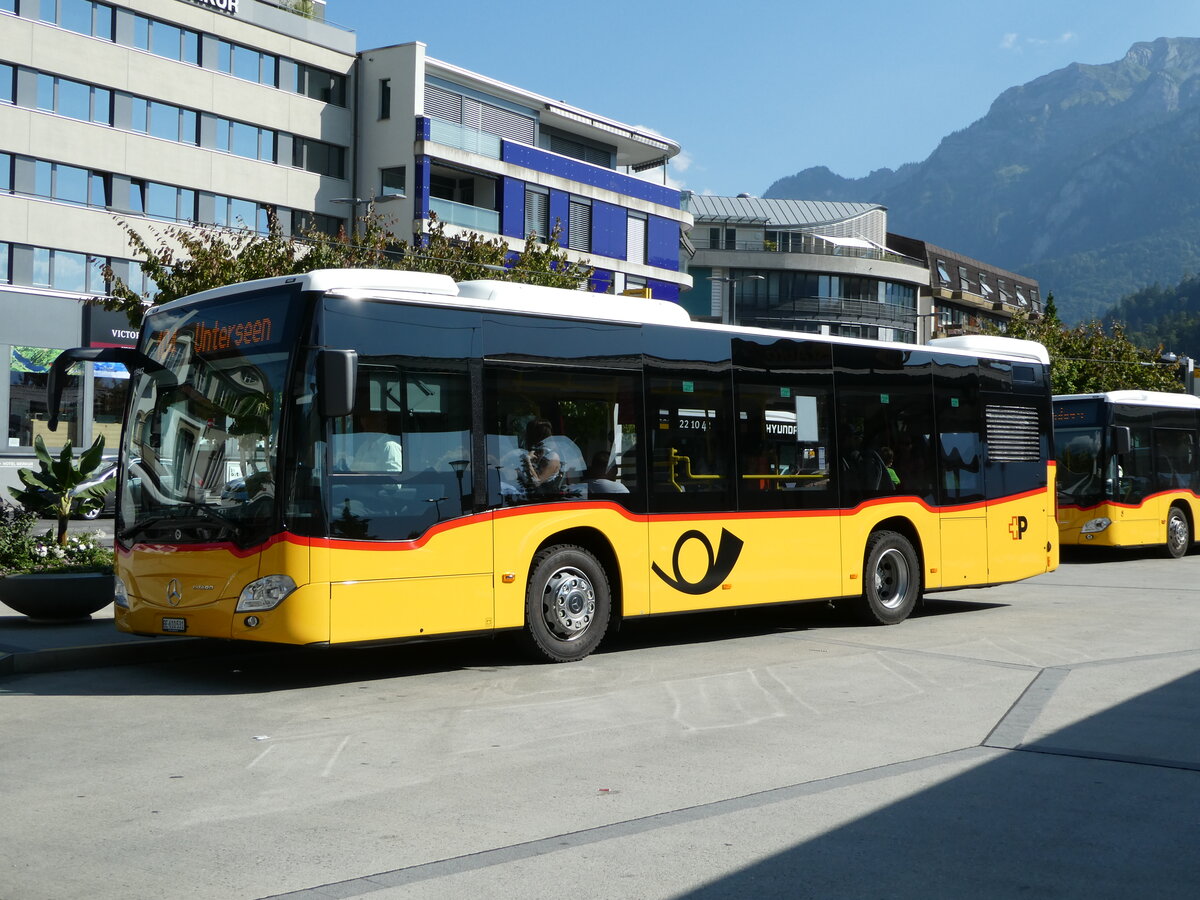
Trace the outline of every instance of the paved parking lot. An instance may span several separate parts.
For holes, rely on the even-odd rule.
[[[891,628],[866,628],[825,607],[673,618],[629,626],[608,648],[579,664],[526,665],[501,642],[468,641],[359,652],[214,653],[138,665],[0,678],[0,778],[9,812],[0,821],[0,896],[9,897],[503,897],[1193,897],[1200,875],[1194,852],[1200,788],[1200,555],[1174,561],[1151,554],[1068,559],[1058,571],[1017,585],[933,596],[924,615]]]

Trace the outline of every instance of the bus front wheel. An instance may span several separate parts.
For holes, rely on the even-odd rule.
[[[917,554],[909,540],[901,534],[890,531],[878,531],[872,534],[866,545],[863,574],[863,593],[857,605],[858,618],[866,624],[896,624],[908,617],[914,608],[921,591],[921,571]]]
[[[1187,517],[1179,507],[1172,507],[1168,514],[1166,532],[1166,552],[1172,558],[1182,558],[1187,552],[1191,542],[1190,526]]]
[[[591,653],[601,641],[608,627],[611,613],[611,593],[606,573],[596,558],[584,548],[572,545],[559,545],[544,549],[534,557],[526,597],[525,646],[534,656],[554,662],[566,662],[582,659]]]

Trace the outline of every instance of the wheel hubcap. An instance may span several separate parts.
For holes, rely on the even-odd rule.
[[[887,549],[880,557],[876,567],[874,580],[876,597],[884,608],[895,609],[902,605],[909,589],[910,575],[908,562],[903,553],[895,549]]]
[[[587,576],[579,569],[568,567],[555,571],[547,581],[543,596],[543,611],[545,622],[554,635],[563,640],[574,640],[586,631],[594,619],[596,605],[594,588]]]
[[[1176,514],[1169,518],[1168,525],[1169,539],[1173,547],[1177,548],[1183,545],[1187,539],[1187,529],[1186,522],[1181,515]]]

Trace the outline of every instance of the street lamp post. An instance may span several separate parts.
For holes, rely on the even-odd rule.
[[[1185,355],[1178,355],[1170,351],[1162,353],[1160,361],[1168,365],[1179,364],[1183,369],[1183,379],[1186,393],[1196,395],[1195,384],[1195,359]]]
[[[916,313],[915,315],[919,326],[922,319],[931,319],[929,330],[930,334],[922,336],[920,326],[918,329],[918,343],[927,343],[933,337],[933,333],[937,331],[937,326],[949,322],[949,313],[943,310],[926,313]]]
[[[369,198],[349,197],[332,198],[329,202],[339,204],[348,204],[351,208],[351,233],[357,236],[359,219],[357,213],[359,205],[366,204],[368,209],[368,214],[375,204],[400,199],[401,195],[395,194],[375,195]]]
[[[765,276],[757,275],[743,275],[741,276],[709,276],[707,280],[714,282],[720,282],[728,285],[729,293],[729,303],[723,305],[722,320],[723,324],[737,324],[736,303],[736,295],[735,291],[737,282],[750,280],[759,281],[766,280]]]

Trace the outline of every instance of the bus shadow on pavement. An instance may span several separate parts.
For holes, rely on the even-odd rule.
[[[488,671],[535,670],[553,665],[536,661],[524,652],[512,632],[494,636],[435,639],[369,646],[296,647],[201,639],[181,645],[171,658],[83,670],[11,676],[4,684],[13,690],[27,693],[91,696],[124,695],[152,695],[254,694],[419,676],[465,670]],[[850,608],[822,603],[801,603],[628,620],[608,635],[596,653],[601,656],[655,648],[709,644],[792,632],[880,628],[859,624]],[[951,595],[933,595],[913,617],[912,627],[920,627],[920,618],[967,613],[1005,605],[952,599]]]
[[[1146,560],[1160,560],[1168,562],[1178,562],[1169,558],[1161,546],[1152,546],[1133,548],[1089,547],[1065,546],[1060,549],[1060,565],[1087,565],[1102,564],[1123,561]],[[1187,555],[1192,556],[1199,555],[1200,551],[1193,550]]]
[[[1012,751],[995,758],[989,750],[975,748],[776,790],[758,798],[756,817],[777,827],[763,830],[763,840],[805,831],[805,822],[829,817],[830,811],[870,810],[840,825],[674,897],[701,900],[740,897],[1106,897],[1191,897],[1200,881],[1200,859],[1194,852],[1195,810],[1200,798],[1200,746],[1195,743],[1193,724],[1200,715],[1200,673],[1196,671],[1032,741],[994,749]],[[754,832],[730,829],[728,841],[753,842]],[[901,798],[877,809],[879,795]],[[947,768],[964,768],[958,775],[945,778]],[[771,812],[774,802],[784,803],[786,812]],[[713,804],[712,816],[721,816],[720,804]]]

